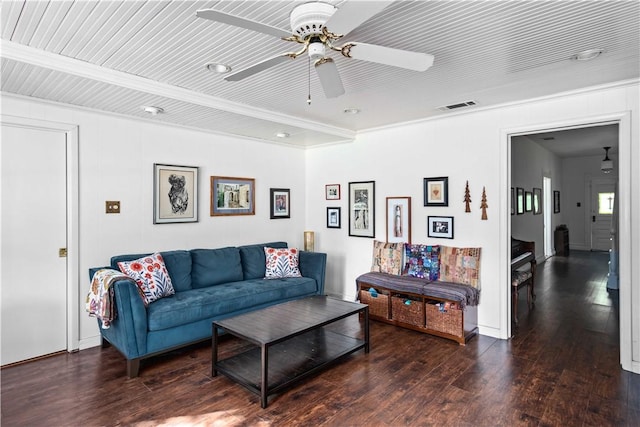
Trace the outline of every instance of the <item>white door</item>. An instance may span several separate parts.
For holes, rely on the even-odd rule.
[[[594,179],[591,184],[591,250],[598,251],[608,251],[611,247],[611,233],[614,203],[615,199],[615,180],[611,179]]]
[[[60,257],[59,250],[66,247],[66,142],[65,133],[7,125],[3,124],[0,146],[1,170],[1,272],[0,290],[1,300],[1,341],[0,364],[4,365],[67,349],[67,295],[66,258]]]

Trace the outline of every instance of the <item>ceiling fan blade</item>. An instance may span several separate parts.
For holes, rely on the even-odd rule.
[[[196,11],[196,16],[202,18],[246,29],[271,35],[280,38],[286,38],[291,36],[291,32],[247,19],[210,9],[204,9]]]
[[[344,56],[355,59],[384,64],[417,71],[425,71],[433,65],[434,59],[433,55],[422,53],[396,49],[382,46],[357,42],[353,42],[344,46],[342,52]]]
[[[352,0],[344,3],[329,19],[325,24],[326,29],[336,35],[346,35],[366,21],[383,10],[393,2],[393,0],[379,1],[360,1]]]
[[[229,81],[238,81],[258,73],[267,69],[275,66],[283,62],[293,59],[289,54],[281,54],[276,56],[272,57],[255,64],[245,69],[232,74],[224,78],[224,80]]]
[[[337,67],[332,59],[328,57],[316,61],[314,65],[318,76],[324,91],[327,98],[335,98],[345,93],[345,92]]]

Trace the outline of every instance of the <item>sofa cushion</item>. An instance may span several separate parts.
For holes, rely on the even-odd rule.
[[[402,272],[402,262],[404,243],[389,243],[374,240],[373,245],[373,251],[371,272],[380,272],[395,275],[400,275]]]
[[[175,292],[171,279],[167,270],[163,259],[161,253],[154,253],[154,254],[131,261],[122,261],[118,263],[119,269],[128,276],[134,279],[140,290],[146,306],[147,305],[166,296],[172,296]]]
[[[480,274],[480,260],[481,248],[461,248],[441,246],[440,251],[440,280],[445,281],[472,286],[478,289]]]
[[[265,275],[265,279],[283,278],[292,277],[300,277],[298,250],[295,248],[288,249],[282,248],[265,247],[264,250],[266,262]]]
[[[175,291],[181,291],[191,289],[191,274],[192,262],[190,252],[185,250],[176,250],[172,251],[167,251],[159,252],[162,256],[173,285]],[[111,267],[115,269],[119,269],[118,262],[126,261],[130,261],[150,255],[150,253],[144,254],[128,254],[115,256],[111,258]]]
[[[315,279],[302,277],[296,278],[265,280],[263,278],[229,283],[177,293],[169,299],[160,300],[148,307],[148,327],[150,331],[161,330],[206,319],[220,318],[226,314],[262,305],[314,294],[317,289]]]
[[[192,288],[200,288],[207,287],[229,282],[233,282],[243,280],[243,275],[239,249],[235,247],[225,247],[227,248],[209,249],[197,249],[191,250],[192,262]]]
[[[438,279],[440,275],[439,267],[440,263],[439,257],[440,251],[440,247],[436,245],[406,244],[405,247],[405,274],[409,276],[427,279],[433,281]]]
[[[238,247],[240,252],[243,272],[243,276],[244,280],[256,279],[265,277],[265,268],[266,262],[264,250],[264,247],[283,248],[287,248],[287,242],[270,242],[270,243],[247,245]]]

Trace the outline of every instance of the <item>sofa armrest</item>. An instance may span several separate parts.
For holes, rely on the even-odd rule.
[[[138,358],[146,354],[147,342],[147,311],[141,296],[135,283],[130,280],[117,280],[111,285],[114,290],[114,301],[116,312],[116,316],[109,329],[102,329],[99,319],[98,321],[102,336],[121,352],[128,359]],[[90,269],[90,273],[94,273],[99,269]]]
[[[327,255],[323,253],[303,251],[299,251],[299,266],[302,276],[315,279],[318,286],[318,295],[324,295],[324,291]]]

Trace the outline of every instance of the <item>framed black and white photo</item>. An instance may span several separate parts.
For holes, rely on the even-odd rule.
[[[533,188],[533,215],[537,215],[542,213],[542,189],[538,188]]]
[[[328,184],[330,185],[325,185],[325,199],[328,200],[340,200],[340,185],[338,184]]]
[[[327,207],[327,228],[341,228],[341,207]]]
[[[363,181],[361,182],[349,182],[349,236],[375,238],[375,181]]]
[[[453,239],[454,235],[454,218],[449,216],[428,216],[428,234],[427,232],[428,237]]]
[[[424,206],[448,206],[448,177],[436,177],[434,178],[424,178]]]
[[[223,176],[211,176],[211,197],[210,216],[238,215],[255,215],[255,179],[251,178],[221,177]]]
[[[411,243],[411,197],[386,197],[386,220],[387,226],[386,241],[390,243]]]
[[[554,213],[559,213],[560,211],[560,192],[558,191],[553,191],[553,197],[554,209]]]
[[[524,196],[524,189],[517,186],[516,191],[517,195],[515,196],[517,197],[516,202],[517,214],[519,215],[524,213],[524,203],[525,205]]]
[[[190,222],[198,222],[198,167],[161,164],[154,164],[154,224]]]
[[[515,190],[512,186],[511,189],[511,215],[514,215],[516,211],[516,201]]]
[[[270,188],[270,219],[290,218],[290,189],[278,189]]]
[[[533,197],[532,192],[526,191],[525,192],[525,212],[531,212],[533,209]]]

